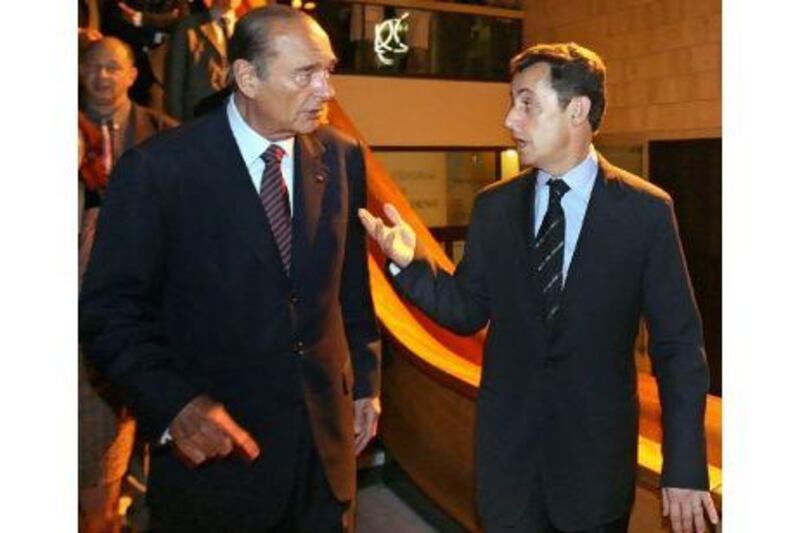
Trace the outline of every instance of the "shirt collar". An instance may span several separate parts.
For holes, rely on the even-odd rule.
[[[248,125],[239,112],[234,101],[233,93],[229,98],[227,106],[227,115],[233,134],[242,156],[248,168],[260,158],[270,145],[276,144],[282,148],[289,159],[289,161],[293,161],[294,153],[295,138],[293,137],[279,141],[273,143],[261,135]]]
[[[589,153],[583,161],[568,171],[562,178],[566,184],[570,186],[570,192],[574,192],[579,196],[586,201],[589,199],[598,169],[598,158],[597,153],[593,145],[590,144]],[[543,187],[552,176],[539,168],[537,175],[537,188]]]
[[[110,120],[119,128],[126,124],[131,111],[132,105],[131,101],[126,99],[118,108],[114,110],[111,116],[102,116],[87,106],[86,113],[92,121],[99,125]]]

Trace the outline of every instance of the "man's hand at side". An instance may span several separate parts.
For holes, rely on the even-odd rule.
[[[376,436],[378,421],[381,410],[381,405],[378,397],[355,400],[354,405],[355,447],[355,451],[356,455],[360,454],[366,447],[370,440]]]
[[[202,395],[195,398],[184,407],[173,420],[169,427],[169,432],[178,451],[195,466],[215,457],[225,457],[236,448],[240,449],[248,460],[254,460],[260,453],[259,447],[249,434],[230,417],[223,405],[206,396]]]
[[[669,487],[663,487],[662,492],[662,515],[670,517],[672,530],[676,533],[689,533],[705,531],[704,509],[713,525],[718,523],[718,515],[709,491]]]
[[[372,216],[366,209],[359,209],[358,214],[360,219],[368,234],[375,239],[386,256],[399,267],[404,268],[413,260],[416,244],[416,235],[409,225],[404,221],[395,207],[388,202],[384,207],[384,212],[388,218],[394,225],[389,227],[384,224],[381,218]]]

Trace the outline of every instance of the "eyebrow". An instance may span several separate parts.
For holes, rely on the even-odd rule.
[[[510,91],[510,96],[511,98],[518,97],[524,94],[533,94],[533,91],[529,88],[527,87],[523,87],[515,91]]]

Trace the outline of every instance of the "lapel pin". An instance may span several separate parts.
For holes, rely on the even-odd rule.
[[[325,179],[324,175],[320,174],[318,174],[315,176],[315,180],[320,183],[322,183]]]

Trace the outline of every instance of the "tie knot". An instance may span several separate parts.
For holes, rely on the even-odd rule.
[[[280,164],[282,159],[286,153],[281,147],[276,144],[271,144],[265,152],[261,156],[262,160],[268,165],[278,163],[276,164]]]
[[[550,179],[547,184],[550,188],[551,194],[551,200],[554,199],[560,200],[570,189],[569,185],[565,183],[563,179]]]

